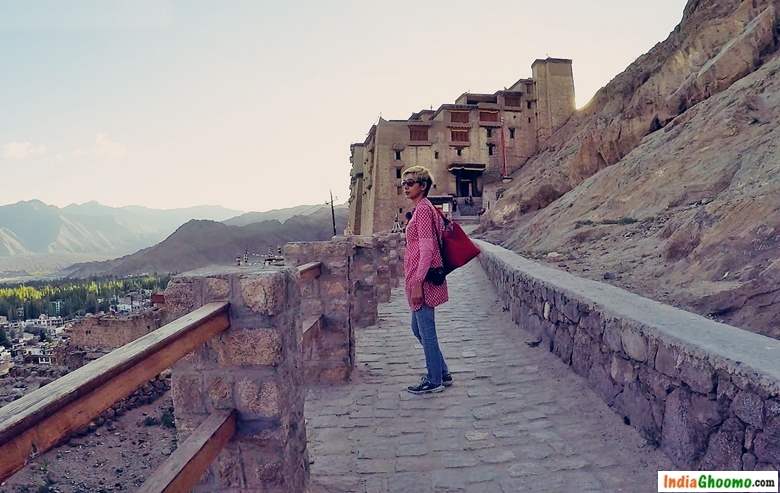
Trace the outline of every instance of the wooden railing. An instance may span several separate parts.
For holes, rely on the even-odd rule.
[[[304,360],[309,360],[315,350],[315,344],[322,326],[322,312],[315,314],[306,314],[302,324],[302,341],[301,345],[304,356]],[[322,262],[311,262],[297,267],[299,278],[301,283],[309,283],[314,282],[321,276]]]
[[[230,326],[229,303],[219,302],[208,304],[7,405],[0,409],[0,483],[25,466],[29,460],[41,454],[86,425],[117,401],[122,399],[196,348]],[[143,487],[144,492],[183,491],[197,483],[209,464],[233,435],[235,428],[235,413],[231,411],[223,414],[211,415],[168,459]]]
[[[234,434],[236,429],[236,415],[235,410],[216,412],[208,417],[169,458],[143,485],[138,491],[140,493],[183,492],[192,490],[210,464],[218,455]]]
[[[319,277],[321,273],[322,263],[320,262],[311,262],[302,265],[297,268],[301,281],[307,281],[315,279]]]

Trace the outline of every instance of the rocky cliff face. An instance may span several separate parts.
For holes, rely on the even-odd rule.
[[[546,144],[545,148],[514,176],[513,183],[483,221],[488,237],[522,253],[551,261],[586,276],[610,281],[650,297],[668,302],[759,332],[780,338],[780,177],[780,57],[778,53],[778,1],[690,0],[681,23],[669,37],[640,58],[595,95],[590,104],[570,119]]]

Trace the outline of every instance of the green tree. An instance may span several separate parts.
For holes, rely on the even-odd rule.
[[[6,348],[10,348],[11,346],[11,342],[6,333],[4,329],[0,329],[0,346],[2,346]]]

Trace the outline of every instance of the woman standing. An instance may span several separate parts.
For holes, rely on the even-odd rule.
[[[411,328],[414,335],[420,342],[423,348],[426,362],[427,373],[418,384],[407,388],[409,392],[416,394],[434,393],[443,391],[444,387],[452,384],[452,379],[439,346],[436,332],[434,308],[448,300],[447,284],[435,285],[425,281],[426,274],[431,267],[441,267],[443,263],[439,247],[439,237],[444,226],[442,217],[427,198],[433,183],[429,170],[421,166],[415,166],[407,169],[403,174],[403,186],[405,195],[414,203],[414,210],[406,228],[406,251],[404,260],[405,288],[412,315]]]

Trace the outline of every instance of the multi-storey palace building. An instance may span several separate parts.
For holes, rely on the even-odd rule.
[[[392,229],[396,222],[405,223],[405,213],[411,208],[400,187],[403,170],[414,165],[423,165],[431,170],[435,184],[429,196],[433,202],[456,215],[477,215],[482,207],[482,193],[485,186],[507,177],[522,166],[546,138],[566,121],[575,110],[572,60],[548,58],[536,60],[532,65],[532,78],[519,80],[507,89],[490,94],[463,93],[453,104],[445,104],[434,110],[423,110],[415,113],[405,120],[386,120],[382,118],[371,127],[364,142],[351,145],[351,174],[348,233],[367,235]]]

